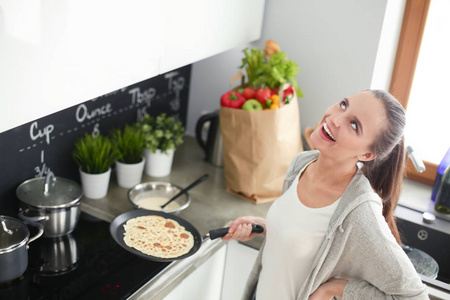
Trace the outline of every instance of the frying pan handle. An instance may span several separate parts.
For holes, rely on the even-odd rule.
[[[229,227],[225,227],[227,228],[222,228],[211,230],[209,232],[209,236],[211,240],[213,240],[220,237],[224,237],[228,232],[229,231]],[[260,225],[252,225],[252,233],[263,233],[264,231],[264,227]]]
[[[225,227],[227,228],[222,228],[211,230],[209,232],[209,237],[212,241],[213,240],[217,238],[225,236],[228,232],[229,231],[229,227]]]

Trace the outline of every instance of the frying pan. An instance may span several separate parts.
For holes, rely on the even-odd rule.
[[[201,236],[197,229],[190,223],[184,219],[176,215],[159,211],[139,209],[126,212],[114,218],[110,225],[110,233],[114,240],[123,248],[129,252],[142,258],[149,260],[161,262],[169,262],[175,260],[180,260],[191,256],[199,250],[203,240],[208,238],[213,239],[225,236],[228,232],[229,228],[221,228],[209,231],[203,238]],[[174,220],[178,222],[182,226],[194,236],[194,244],[188,253],[174,258],[162,258],[148,255],[126,245],[123,238],[125,231],[123,225],[130,219],[142,216],[146,216],[149,215],[155,215]],[[259,225],[253,225],[252,233],[262,233],[265,229]]]

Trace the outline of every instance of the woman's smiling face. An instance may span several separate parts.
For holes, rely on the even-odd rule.
[[[370,147],[381,131],[385,130],[386,122],[386,112],[383,104],[369,91],[364,91],[343,99],[327,109],[319,125],[314,131],[311,136],[311,142],[314,147],[322,152],[321,154],[333,156],[340,160],[355,158],[360,161],[365,161],[372,160],[375,156]]]

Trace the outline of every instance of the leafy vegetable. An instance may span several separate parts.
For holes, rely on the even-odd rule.
[[[248,78],[248,85],[256,88],[255,81],[261,77],[265,75],[266,70],[266,64],[264,58],[264,54],[262,50],[255,48],[251,49],[245,48],[243,51],[245,56],[242,60],[242,65],[238,68],[245,68]]]
[[[298,97],[303,97],[303,93],[299,87],[296,80],[296,76],[299,72],[299,68],[296,62],[288,59],[286,54],[282,51],[278,51],[271,55],[270,59],[265,55],[264,50],[256,48],[251,49],[247,48],[243,50],[245,56],[242,60],[242,65],[238,68],[245,68],[248,79],[248,85],[257,88],[263,86],[267,86],[272,89],[281,88],[287,83],[292,85],[296,91]]]

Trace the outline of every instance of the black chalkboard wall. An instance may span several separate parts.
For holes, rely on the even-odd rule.
[[[186,127],[186,120],[191,69],[190,65],[135,84],[36,120],[0,134],[0,215],[8,215],[16,217],[19,207],[15,192],[18,185],[27,179],[45,176],[49,169],[57,176],[71,179],[80,183],[78,169],[71,155],[76,140],[86,132],[98,131],[106,136],[112,128],[121,128],[126,124],[135,123],[142,114],[147,113],[153,116],[166,113],[181,121]]]

